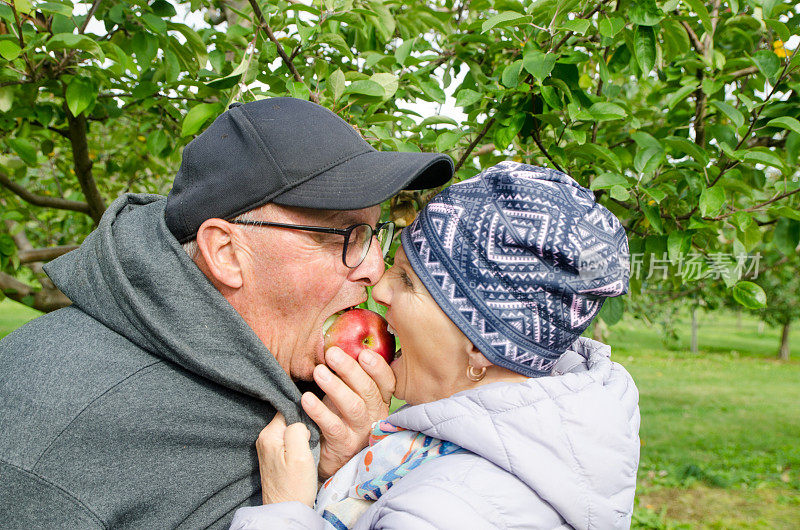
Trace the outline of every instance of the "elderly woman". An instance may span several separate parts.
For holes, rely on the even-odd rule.
[[[368,446],[316,491],[316,471],[303,424],[269,426],[258,445],[265,497],[285,501],[237,511],[232,529],[273,528],[341,529],[622,528],[630,527],[639,454],[638,392],[626,369],[610,360],[610,347],[580,336],[600,309],[605,298],[626,293],[629,274],[627,238],[618,220],[570,177],[555,171],[506,161],[470,179],[450,186],[432,200],[403,234],[394,264],[372,291],[374,299],[387,307],[386,318],[403,347],[391,367],[397,379],[395,395],[409,404],[374,426]]]

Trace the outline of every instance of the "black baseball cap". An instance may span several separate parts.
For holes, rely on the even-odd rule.
[[[288,206],[330,210],[355,210],[379,204],[404,189],[422,189],[436,187],[446,183],[453,175],[453,160],[445,154],[377,151],[364,140],[353,127],[328,109],[308,101],[285,96],[246,103],[234,103],[201,134],[187,145],[182,154],[182,162],[167,199],[165,218],[168,228],[181,244],[193,239],[201,224],[209,218],[229,219],[270,202]]]

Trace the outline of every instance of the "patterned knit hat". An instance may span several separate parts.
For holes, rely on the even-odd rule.
[[[548,376],[554,364],[582,333],[600,309],[605,298],[626,294],[630,275],[628,243],[625,232],[618,219],[604,207],[596,203],[593,194],[566,174],[549,169],[507,161],[490,168],[470,179],[451,185],[433,199],[402,234],[403,248],[414,270],[440,307],[490,362],[530,377]]]

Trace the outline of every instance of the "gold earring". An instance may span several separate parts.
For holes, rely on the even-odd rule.
[[[468,379],[474,382],[478,382],[482,380],[485,376],[486,371],[488,367],[483,367],[477,370],[470,365],[467,366],[466,374]]]

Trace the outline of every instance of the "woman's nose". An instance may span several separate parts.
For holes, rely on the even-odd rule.
[[[372,289],[371,294],[373,299],[378,303],[385,306],[388,306],[390,302],[390,289],[388,285],[387,270],[382,276],[375,286]]]

